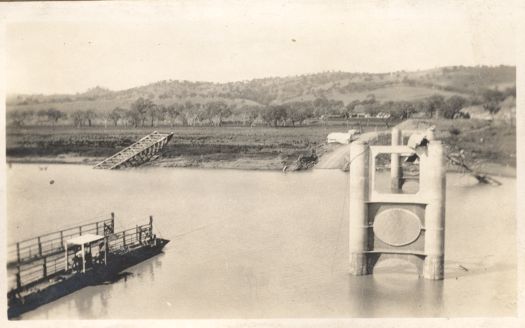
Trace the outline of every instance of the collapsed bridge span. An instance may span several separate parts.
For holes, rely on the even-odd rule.
[[[139,166],[146,162],[156,159],[163,148],[171,139],[173,137],[173,133],[162,133],[155,131],[101,162],[94,166],[95,169],[116,169]]]

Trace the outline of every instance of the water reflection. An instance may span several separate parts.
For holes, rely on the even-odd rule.
[[[75,310],[79,315],[81,319],[90,318],[94,317],[93,310],[93,300],[96,296],[96,294],[92,293],[91,297],[75,297],[74,300],[74,304]]]
[[[443,309],[443,297],[444,281],[433,281],[425,279],[418,275],[417,267],[398,260],[394,262],[386,260],[378,263],[372,275],[349,277],[349,301],[352,313],[359,317],[412,316],[439,316]]]
[[[97,319],[106,318],[111,314],[110,310],[114,305],[112,301],[114,295],[118,298],[124,293],[128,293],[128,296],[135,296],[136,290],[141,284],[150,285],[155,279],[155,271],[162,267],[162,259],[163,253],[162,253],[153,258],[128,269],[118,275],[114,281],[103,283],[99,285],[87,287],[78,291],[71,295],[65,297],[41,307],[35,311],[29,312],[23,315],[21,319],[57,318],[56,312],[62,313],[58,318],[62,318],[61,315],[71,313],[77,318],[82,319]],[[68,309],[65,311],[60,309],[64,307]]]
[[[155,280],[155,271],[161,267],[163,253],[126,270],[119,275],[118,279],[113,282],[107,283],[101,285],[88,288],[92,292],[87,292],[80,297],[74,297],[74,311],[82,318],[87,319],[106,318],[109,314],[108,310],[113,293],[121,294],[125,290],[130,290],[126,293],[133,295],[139,285],[148,285]]]
[[[113,286],[109,285],[105,287],[107,288],[102,288],[99,294],[99,299],[101,306],[101,316],[105,318],[108,314],[108,302],[111,297],[111,291],[112,287]]]

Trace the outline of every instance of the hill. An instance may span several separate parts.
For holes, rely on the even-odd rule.
[[[243,81],[220,83],[167,80],[125,90],[115,91],[100,87],[95,87],[83,93],[64,95],[7,95],[7,112],[25,112],[33,117],[29,121],[36,124],[50,122],[56,123],[61,119],[68,118],[70,123],[83,125],[87,119],[90,123],[111,122],[110,113],[118,107],[121,112],[113,114],[119,116],[123,124],[138,125],[137,120],[144,126],[146,113],[138,113],[142,118],[133,118],[130,110],[139,99],[145,100],[144,108],[157,107],[158,113],[152,112],[151,123],[180,121],[183,126],[193,121],[203,125],[210,124],[220,111],[219,126],[223,120],[222,115],[234,121],[254,121],[257,116],[260,121],[272,122],[276,125],[291,119],[291,124],[295,125],[293,112],[302,112],[296,121],[300,123],[306,118],[318,118],[334,115],[346,116],[360,103],[367,105],[364,111],[379,112],[389,109],[378,105],[393,102],[420,102],[433,96],[443,99],[458,96],[471,100],[476,105],[482,104],[483,92],[511,87],[515,90],[516,70],[515,66],[499,66],[495,67],[481,66],[473,67],[455,66],[409,72],[373,73],[328,72],[285,77],[272,77]],[[284,105],[289,107],[275,110],[289,113],[281,116],[275,113],[264,116],[264,111],[267,107]],[[63,116],[45,113],[50,109],[61,111]],[[424,106],[414,106],[417,113]],[[21,119],[14,117],[19,124]],[[127,115],[121,114],[127,110]]]
[[[328,72],[288,77],[274,77],[245,81],[222,83],[180,81],[169,80],[120,91],[112,91],[98,86],[83,93],[71,95],[8,95],[7,105],[10,109],[33,107],[37,109],[45,104],[55,106],[66,104],[63,109],[76,107],[83,108],[91,106],[98,110],[107,110],[114,106],[125,107],[141,96],[160,104],[189,101],[204,102],[215,100],[223,100],[231,103],[267,105],[274,103],[280,103],[297,100],[311,100],[321,97],[342,100],[346,103],[355,100],[363,100],[371,93],[377,93],[376,98],[386,101],[391,100],[410,100],[421,99],[437,93],[446,95],[459,94],[475,94],[486,88],[505,87],[515,85],[516,77],[516,69],[512,66],[487,67],[489,66],[471,67],[456,66],[422,71],[373,74],[366,73]]]

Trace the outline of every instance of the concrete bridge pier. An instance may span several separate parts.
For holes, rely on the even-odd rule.
[[[435,139],[433,131],[429,131],[426,136],[428,143],[418,148],[419,159],[419,191],[415,193],[402,193],[403,175],[400,160],[401,156],[411,156],[415,150],[410,147],[402,145],[402,132],[395,128],[392,132],[392,146],[370,145],[361,139],[350,144],[349,211],[349,241],[350,273],[357,276],[371,274],[374,266],[380,258],[403,257],[417,264],[419,273],[426,279],[439,280],[444,278],[444,252],[446,171],[444,147],[441,141]],[[391,154],[391,193],[383,193],[373,188],[376,177],[375,158],[381,154]]]
[[[351,144],[350,151],[350,197],[349,210],[350,214],[349,229],[349,238],[350,272],[354,275],[365,275],[371,273],[372,266],[367,257],[366,251],[368,251],[368,230],[370,229],[368,219],[368,210],[369,166],[369,146],[366,142],[356,141]]]
[[[394,193],[400,193],[402,186],[401,181],[402,177],[402,173],[400,159],[400,153],[392,153],[391,156],[391,164],[390,162],[391,168],[391,191]],[[391,146],[397,146],[402,145],[402,135],[401,131],[397,128],[393,128],[391,134]]]
[[[440,140],[431,140],[427,148],[427,161],[421,161],[420,173],[421,171],[421,190],[423,190],[427,203],[425,211],[425,245],[424,247],[426,255],[423,273],[424,278],[429,279],[436,280],[444,278],[444,247],[445,211],[446,170],[444,159],[444,147]]]

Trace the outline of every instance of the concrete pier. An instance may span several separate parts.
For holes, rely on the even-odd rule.
[[[400,192],[402,187],[401,182],[401,174],[400,153],[392,153],[391,156],[391,171],[390,169],[391,175],[391,190],[394,194]],[[402,145],[402,136],[401,131],[397,128],[393,128],[391,135],[391,146],[397,146]]]
[[[424,266],[424,277],[428,279],[444,279],[444,239],[445,217],[445,201],[446,173],[444,159],[444,148],[440,140],[432,140],[428,146],[427,152],[428,160],[422,162],[421,173],[421,185],[427,204],[425,212],[425,250],[426,256]]]
[[[369,146],[366,142],[357,141],[351,144],[350,151],[350,197],[349,210],[350,214],[349,231],[349,238],[350,272],[354,275],[364,275],[370,273],[366,252],[368,249],[368,232],[369,228],[368,217],[368,208],[369,178]]]
[[[371,274],[375,264],[383,258],[400,257],[415,261],[419,271],[425,279],[438,280],[444,278],[444,245],[446,168],[444,160],[444,147],[440,140],[435,140],[433,131],[428,131],[425,137],[429,141],[419,153],[419,191],[414,194],[403,194],[402,187],[403,172],[400,160],[401,156],[411,156],[415,149],[402,145],[402,131],[393,128],[391,146],[371,146],[360,139],[350,145],[350,167],[349,242],[350,272],[353,276]],[[381,154],[391,154],[391,194],[374,191],[375,171],[375,157]]]

